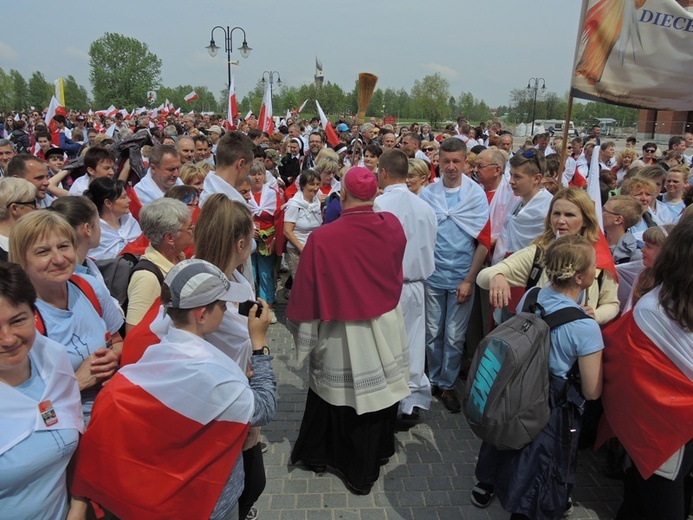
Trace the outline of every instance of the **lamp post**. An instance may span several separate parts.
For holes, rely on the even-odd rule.
[[[532,110],[532,120],[531,135],[534,136],[534,128],[536,104],[537,96],[539,88],[545,91],[546,87],[544,78],[533,78],[535,77],[529,79],[527,87],[528,90],[534,90],[534,96]],[[541,87],[539,86],[541,81]]]
[[[266,81],[265,75],[268,75],[269,79],[270,88],[271,94],[273,88],[274,80],[274,76],[276,73],[277,81],[277,87],[281,87],[282,83],[279,72],[275,71],[263,71],[261,82],[264,88]]]
[[[228,82],[227,86],[230,86],[231,82],[231,68],[232,62],[231,58],[232,46],[232,33],[236,30],[241,30],[243,33],[243,41],[242,46],[238,48],[242,57],[247,58],[252,50],[248,45],[246,39],[246,34],[244,29],[240,27],[235,27],[231,29],[227,25],[225,29],[223,26],[216,26],[211,30],[210,39],[210,44],[206,48],[211,56],[215,57],[220,49],[220,47],[216,45],[213,34],[216,29],[221,29],[224,34],[224,49],[227,54],[227,60]]]

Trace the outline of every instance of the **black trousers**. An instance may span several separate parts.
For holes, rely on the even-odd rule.
[[[266,478],[262,452],[261,447],[261,443],[258,442],[254,447],[242,453],[245,473],[244,489],[238,501],[239,509],[239,519],[244,520],[252,507],[264,490],[266,483]]]
[[[632,467],[627,471],[624,486],[624,500],[618,512],[616,520],[685,520],[690,513],[693,490],[693,478],[691,474],[693,467],[693,439],[685,445],[682,464],[676,479],[672,481],[657,475],[653,475],[648,479],[643,479],[636,467]]]

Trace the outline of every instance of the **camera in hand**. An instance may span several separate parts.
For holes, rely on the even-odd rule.
[[[257,305],[256,317],[260,317],[262,310],[262,303],[252,300],[248,300],[239,304],[238,309],[239,314],[246,316],[249,316],[251,308],[255,305]]]

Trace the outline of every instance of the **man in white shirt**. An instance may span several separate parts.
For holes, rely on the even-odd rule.
[[[425,343],[424,280],[432,274],[435,267],[434,257],[437,229],[437,222],[435,214],[431,207],[407,188],[408,160],[406,154],[400,150],[392,149],[384,152],[380,158],[378,175],[379,185],[383,192],[375,201],[376,209],[393,213],[401,223],[407,239],[403,262],[404,284],[399,304],[402,310],[407,331],[410,363],[410,371],[408,384],[411,394],[400,401],[399,412],[404,420],[417,420],[419,416],[418,408],[428,410],[432,399],[430,382],[424,372],[425,358]]]
[[[163,197],[168,189],[176,185],[183,185],[182,181],[179,179],[181,163],[178,152],[175,147],[168,145],[157,145],[151,149],[149,160],[150,167],[148,172],[145,176],[139,183],[135,185],[134,190],[141,204],[145,204]]]

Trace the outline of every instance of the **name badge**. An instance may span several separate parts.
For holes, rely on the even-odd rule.
[[[39,411],[46,426],[49,427],[54,425],[58,423],[58,419],[53,407],[51,400],[44,400],[38,404]]]

